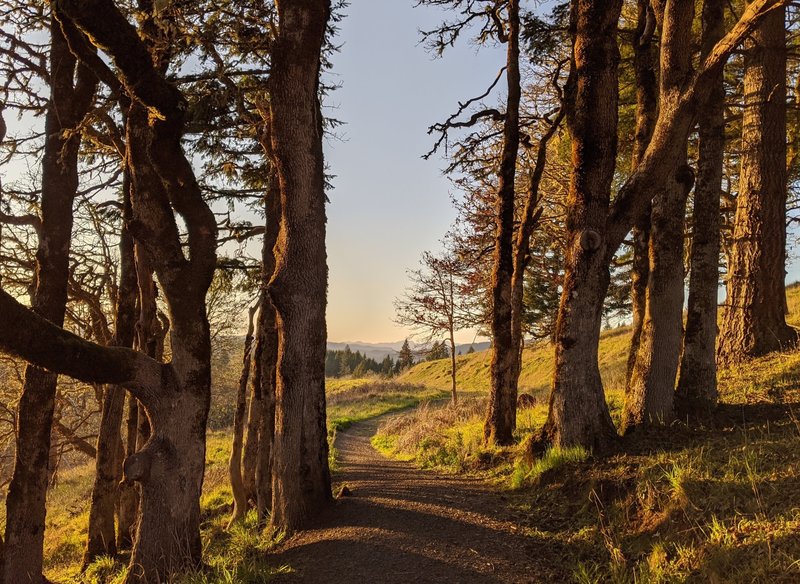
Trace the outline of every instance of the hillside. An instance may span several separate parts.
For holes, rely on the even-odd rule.
[[[630,339],[630,328],[626,326],[602,332],[599,350],[599,364],[606,391],[612,393],[622,389]],[[540,397],[546,397],[552,380],[554,365],[554,347],[548,342],[539,342],[523,351],[523,365],[519,382],[520,392],[528,392]],[[489,384],[491,353],[487,350],[479,352],[457,356],[457,384],[461,391],[470,394],[486,394]],[[397,380],[405,383],[420,384],[442,390],[450,390],[450,364],[449,359],[420,363],[401,374]],[[787,287],[787,300],[789,311],[787,321],[794,326],[800,327],[800,283],[794,283]],[[792,355],[781,358],[792,359]]]
[[[381,424],[372,444],[387,456],[443,472],[477,476],[494,483],[517,513],[520,529],[537,541],[546,541],[554,551],[549,564],[562,570],[555,580],[584,583],[685,582],[739,583],[764,582],[800,582],[800,364],[800,351],[771,354],[719,373],[720,405],[714,418],[697,427],[677,421],[671,427],[622,438],[615,454],[601,459],[582,449],[551,450],[535,461],[526,456],[526,439],[542,426],[547,414],[546,397],[553,367],[552,345],[542,344],[525,351],[521,388],[540,397],[534,407],[518,411],[517,445],[498,449],[482,444],[490,355],[483,352],[458,359],[459,385],[465,398],[457,408],[430,404]],[[600,363],[612,416],[618,424],[629,329],[604,332],[600,345]],[[419,364],[402,375],[403,380],[438,388],[448,385],[446,361]],[[787,289],[791,324],[800,325],[800,288],[796,284]]]
[[[548,392],[552,378],[554,365],[553,346],[547,342],[539,342],[533,346],[525,349],[523,355],[523,365],[519,383],[520,391],[540,396]],[[600,354],[601,373],[607,389],[613,389],[624,381],[624,373],[630,334],[629,326],[606,331],[601,335]],[[468,354],[457,356],[457,382],[459,390],[476,395],[488,391],[491,354],[488,350]],[[448,390],[450,386],[450,361],[445,359],[419,363],[399,376],[398,381],[415,384],[422,384],[442,390]]]

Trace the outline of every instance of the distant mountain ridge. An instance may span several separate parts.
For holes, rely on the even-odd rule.
[[[349,346],[351,351],[358,352],[378,361],[383,360],[388,354],[392,359],[396,359],[402,346],[404,341],[381,343],[370,343],[358,341],[352,342],[329,342],[327,344],[327,350],[338,351],[345,350],[345,347]],[[477,353],[483,351],[491,346],[490,341],[461,344],[456,344],[456,353],[466,354],[471,345]],[[412,349],[422,359],[429,346],[408,341]]]

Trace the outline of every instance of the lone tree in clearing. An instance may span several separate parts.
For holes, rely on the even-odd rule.
[[[412,328],[428,342],[444,334],[450,347],[451,375],[451,400],[454,406],[457,402],[455,332],[467,326],[472,320],[462,292],[461,264],[453,255],[446,252],[439,256],[424,251],[420,263],[422,267],[408,272],[411,283],[403,296],[395,301],[396,323]]]

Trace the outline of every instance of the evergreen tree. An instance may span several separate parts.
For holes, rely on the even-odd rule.
[[[414,356],[409,344],[408,339],[406,339],[403,344],[398,357],[397,364],[397,370],[402,371],[411,367],[414,363]]]

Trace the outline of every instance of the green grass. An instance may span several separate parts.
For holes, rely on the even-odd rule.
[[[518,412],[517,443],[512,447],[492,448],[481,441],[489,376],[489,352],[458,357],[458,383],[466,397],[458,407],[428,406],[386,422],[372,442],[386,456],[401,457],[442,471],[477,474],[494,481],[505,492],[528,535],[544,540],[561,559],[556,580],[593,583],[740,582],[800,582],[800,351],[769,355],[719,373],[722,406],[712,425],[691,428],[680,423],[644,436],[625,438],[618,454],[599,459],[581,449],[551,450],[536,461],[529,460],[524,441],[543,425],[547,412],[546,398],[553,371],[553,347],[545,343],[526,349],[519,389],[536,397],[536,406]],[[623,328],[602,333],[599,359],[611,416],[619,424],[630,330]],[[446,363],[423,363],[402,374],[400,380],[446,389]],[[800,327],[800,286],[788,287],[789,322]]]
[[[417,384],[392,382],[368,378],[364,379],[327,380],[328,420],[329,431],[344,430],[354,423],[389,413],[413,407],[424,401],[439,399],[446,396],[446,393],[435,388]]]

